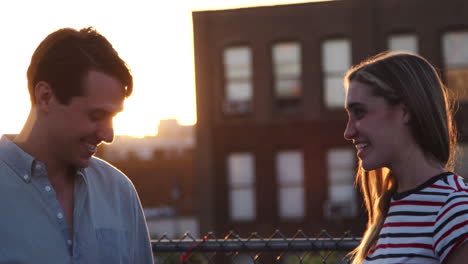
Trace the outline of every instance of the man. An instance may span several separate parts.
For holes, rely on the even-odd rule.
[[[147,228],[139,199],[133,185],[125,175],[107,163],[93,156],[100,142],[113,142],[113,117],[123,110],[123,102],[132,92],[133,80],[129,69],[107,40],[92,28],[79,29],[64,28],[50,34],[38,47],[34,53],[27,73],[28,85],[32,105],[30,113],[22,131],[13,140],[3,136],[0,141],[0,263],[58,263],[62,264],[73,263],[153,263],[151,248]]]

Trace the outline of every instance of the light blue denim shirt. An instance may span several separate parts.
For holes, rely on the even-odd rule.
[[[56,194],[48,179],[45,165],[32,157],[3,135],[0,142],[0,264],[8,263],[35,264],[82,264],[114,264],[118,263],[141,264],[153,263],[151,247],[146,224],[139,199],[132,183],[125,175],[107,163],[94,157],[91,159],[89,167],[77,171],[74,193],[74,217],[73,238],[71,238],[62,208],[56,198]]]

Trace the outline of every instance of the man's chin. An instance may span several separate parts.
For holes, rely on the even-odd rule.
[[[83,169],[89,167],[90,162],[91,158],[91,157],[87,158],[83,158],[79,160],[80,161],[76,163],[78,164],[75,164],[76,168],[81,169]]]

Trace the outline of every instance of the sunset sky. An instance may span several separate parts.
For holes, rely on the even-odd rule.
[[[51,0],[0,1],[0,23],[2,27],[0,47],[0,134],[18,133],[27,117],[30,107],[26,81],[26,71],[32,54],[37,46],[49,33],[63,27],[79,28],[92,26],[108,38],[124,60],[130,65],[134,76],[134,94],[125,102],[125,111],[115,118],[115,133],[136,136],[152,135],[156,133],[159,119],[176,118],[182,124],[188,125],[196,123],[192,21],[191,12],[195,11],[307,2],[312,1],[262,0],[226,0],[156,1],[85,0],[75,1]]]

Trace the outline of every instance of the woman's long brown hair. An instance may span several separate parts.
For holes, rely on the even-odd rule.
[[[404,103],[410,114],[410,130],[415,140],[427,156],[440,164],[449,170],[453,169],[456,144],[457,140],[456,131],[453,121],[453,105],[447,90],[434,67],[426,60],[420,56],[406,53],[382,53],[350,69],[347,73],[345,79],[345,88],[354,80],[368,84],[373,87],[373,93],[378,96],[382,96],[390,104]],[[377,241],[388,211],[391,199],[397,188],[398,183],[392,172],[386,168],[382,168],[366,172],[359,161],[356,177],[356,183],[360,188],[368,215],[368,221],[365,233],[358,247],[349,254],[354,257],[353,264],[360,264],[371,251]]]

